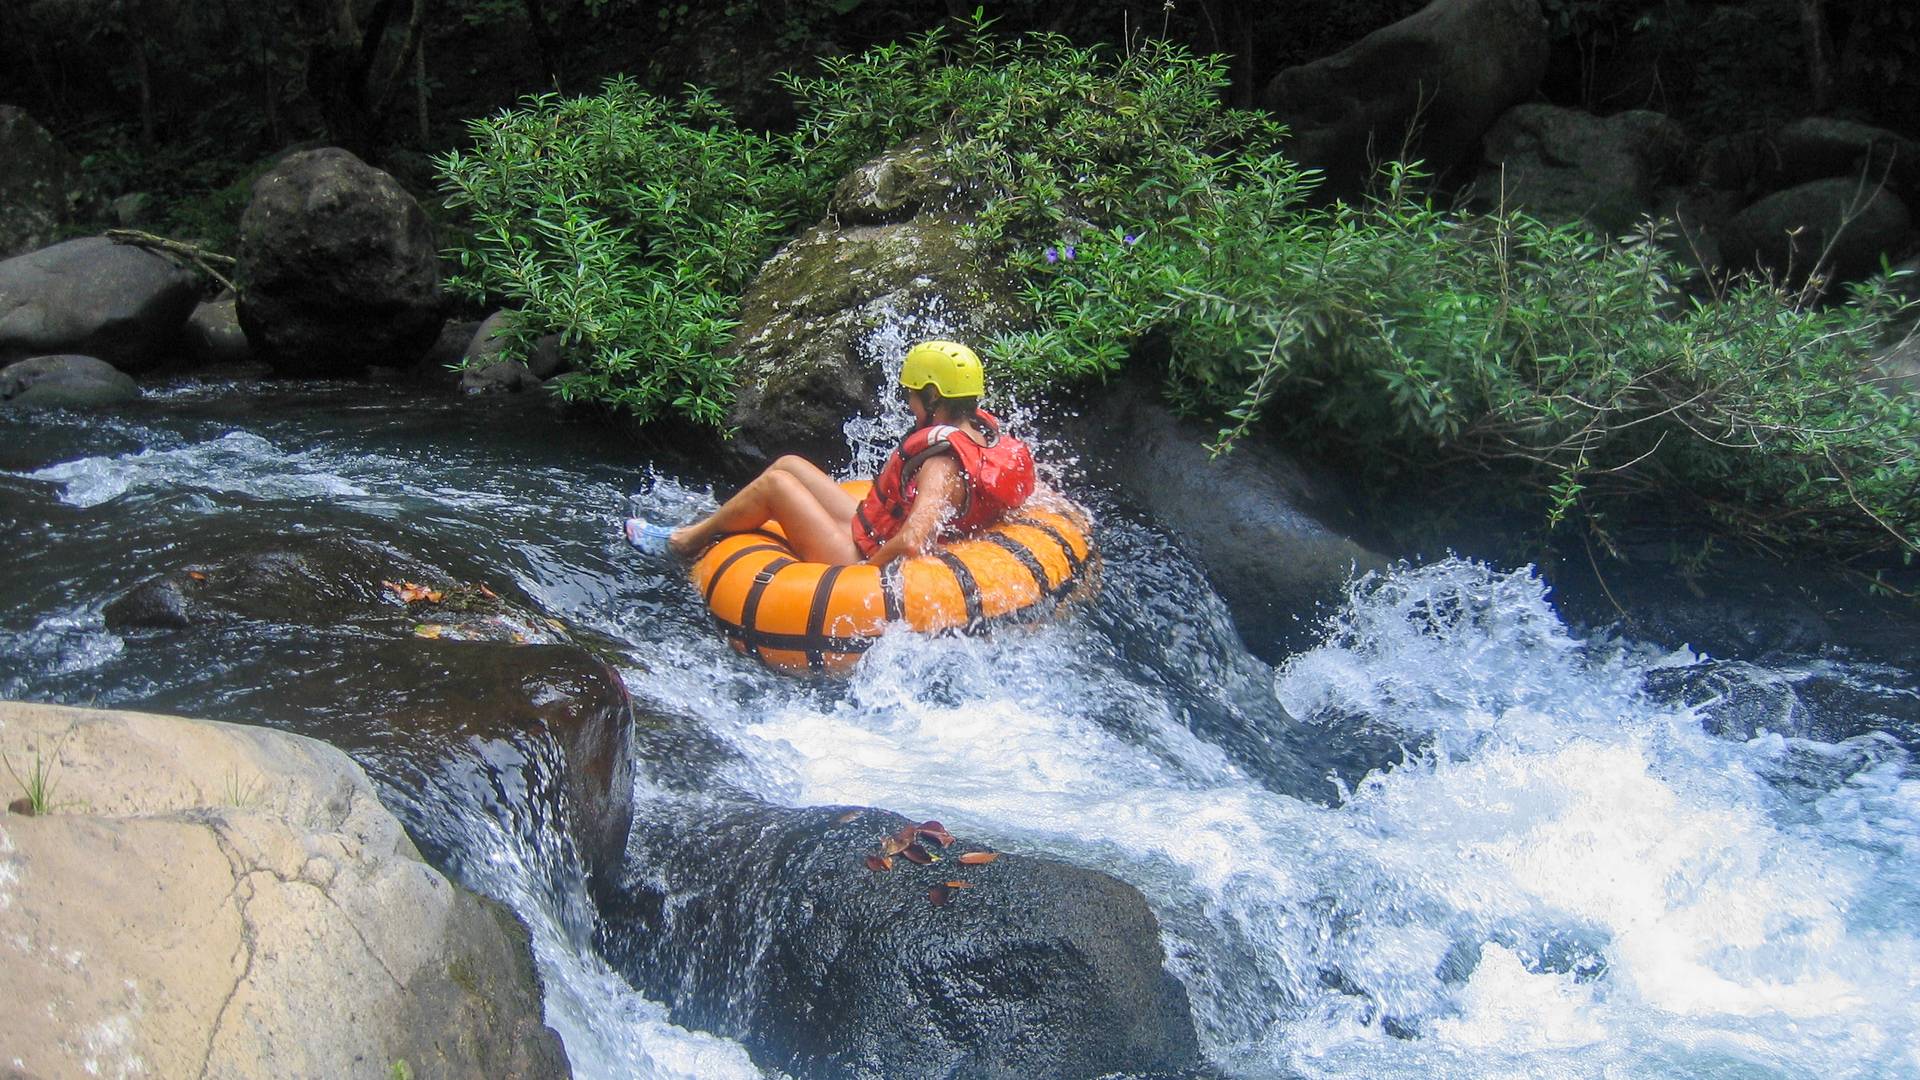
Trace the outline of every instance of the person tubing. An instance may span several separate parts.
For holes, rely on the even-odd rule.
[[[972,414],[988,435],[984,446],[951,425],[929,425],[910,432],[890,456],[855,515],[852,528],[854,541],[863,556],[870,556],[903,526],[915,496],[914,473],[927,459],[938,453],[953,453],[966,481],[960,514],[947,525],[943,535],[962,535],[990,526],[1021,505],[1035,489],[1034,459],[1025,444],[1002,431],[998,418],[976,407]],[[969,347],[955,342],[929,340],[910,349],[901,367],[900,385],[909,390],[924,390],[930,386],[945,399],[979,398],[985,389],[981,360]]]

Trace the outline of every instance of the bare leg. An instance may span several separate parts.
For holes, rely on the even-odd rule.
[[[816,500],[834,516],[851,523],[858,502],[825,472],[805,458],[795,455],[786,455],[776,460],[771,467],[791,474],[802,481]]]
[[[723,534],[748,530],[770,521],[779,522],[796,554],[806,561],[846,564],[862,561],[851,535],[852,498],[846,497],[844,517],[822,504],[805,481],[784,468],[770,467],[723,504],[716,512],[700,522],[674,531],[670,546],[683,557],[694,557]]]

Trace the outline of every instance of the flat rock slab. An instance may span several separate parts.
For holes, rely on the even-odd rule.
[[[0,950],[10,987],[0,1026],[7,1067],[30,1076],[389,1076],[458,1076],[547,1077],[569,1072],[557,1036],[541,1024],[541,1003],[524,932],[509,913],[453,885],[424,862],[356,764],[323,742],[263,729],[146,714],[0,702],[0,748],[22,788],[37,774],[49,789],[43,813],[0,817]]]

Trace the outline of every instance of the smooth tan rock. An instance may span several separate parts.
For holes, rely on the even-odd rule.
[[[0,1010],[0,1067],[34,1076],[387,1077],[402,1060],[412,1076],[547,1076],[567,1073],[557,1038],[540,1023],[540,1002],[523,931],[492,904],[456,887],[425,863],[355,763],[324,743],[272,730],[143,714],[0,702],[0,749],[8,764],[9,802],[36,772],[50,789],[46,813],[0,817],[0,969],[7,972],[9,1007]]]

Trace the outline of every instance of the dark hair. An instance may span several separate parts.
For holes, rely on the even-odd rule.
[[[927,404],[930,415],[937,416],[944,410],[950,415],[958,414],[961,418],[974,421],[980,421],[978,396],[957,397],[949,398],[943,397],[935,387],[930,384],[920,389],[927,395]]]

